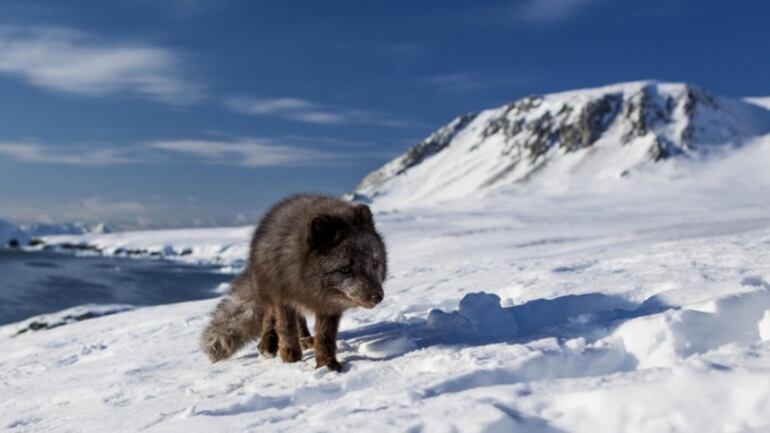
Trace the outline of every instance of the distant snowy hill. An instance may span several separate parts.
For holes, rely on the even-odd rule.
[[[458,117],[403,154],[367,176],[354,191],[387,206],[430,203],[443,200],[464,197],[508,185],[527,183],[543,183],[560,188],[621,178],[650,163],[678,156],[699,156],[743,143],[749,139],[770,132],[770,112],[762,107],[763,98],[756,98],[750,102],[719,97],[690,84],[642,81],[546,95],[526,97],[504,106]]]
[[[20,242],[25,243],[27,242],[28,238],[27,234],[18,226],[7,221],[0,219],[0,248],[4,247],[10,241],[14,239]]]
[[[24,231],[31,237],[38,237],[63,234],[81,234],[88,233],[90,229],[86,225],[79,223],[47,224],[48,223],[35,223],[23,227]]]
[[[58,235],[96,234],[105,234],[114,232],[111,227],[104,223],[93,224],[77,223],[64,223],[58,224],[38,223],[27,225],[22,227],[25,232],[32,238],[37,238],[45,236]]]
[[[0,219],[0,247],[6,246],[10,240],[15,240],[22,245],[26,245],[31,239],[38,239],[46,236],[63,235],[105,234],[112,232],[112,229],[107,225],[103,223],[92,225],[81,223],[63,223],[59,224],[47,223],[36,223],[20,226],[18,226],[7,221]]]

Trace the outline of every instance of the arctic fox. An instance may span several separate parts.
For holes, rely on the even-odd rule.
[[[336,358],[336,338],[341,315],[345,310],[358,306],[372,308],[382,301],[384,296],[382,285],[387,273],[387,260],[384,242],[375,228],[372,214],[368,206],[321,195],[296,195],[277,203],[265,215],[255,231],[246,268],[235,280],[228,296],[218,304],[201,338],[201,348],[213,362],[228,358],[248,342],[260,337],[258,348],[263,355],[273,356],[277,353],[284,362],[295,362],[301,359],[303,348],[314,347],[317,368],[325,366],[334,371],[341,371],[342,367]],[[315,314],[315,338],[310,337],[304,317],[305,312]]]

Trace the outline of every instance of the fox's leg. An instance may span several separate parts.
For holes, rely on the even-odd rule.
[[[258,345],[258,349],[261,354],[266,357],[274,357],[278,350],[278,345],[279,339],[275,327],[275,316],[273,308],[269,308],[263,313],[262,324],[262,331]]]
[[[307,325],[306,319],[304,315],[298,313],[296,314],[297,320],[297,326],[301,349],[305,350],[310,349],[314,347],[314,342]]]
[[[302,355],[297,328],[297,323],[296,312],[292,307],[285,305],[275,305],[275,326],[278,337],[278,351],[281,358],[284,362],[295,362],[300,360]]]
[[[336,346],[337,334],[341,315],[321,315],[316,315],[315,334],[315,349],[316,369],[325,366],[333,371],[340,372],[343,368],[336,358]]]

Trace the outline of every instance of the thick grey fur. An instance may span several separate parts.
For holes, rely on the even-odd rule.
[[[272,356],[278,353],[286,363],[300,360],[302,348],[314,346],[317,367],[325,366],[338,372],[342,368],[336,358],[336,336],[340,318],[345,310],[358,306],[371,308],[383,300],[382,284],[387,273],[387,256],[384,242],[375,228],[372,214],[368,207],[328,196],[303,194],[290,197],[274,205],[265,215],[255,231],[246,268],[234,281],[229,295],[220,302],[201,338],[201,348],[213,362],[228,358],[247,343],[260,337],[259,349],[263,355]],[[304,318],[309,313],[316,316],[316,338],[310,337]]]

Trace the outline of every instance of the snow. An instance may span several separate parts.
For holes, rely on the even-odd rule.
[[[61,310],[55,313],[34,316],[12,325],[4,326],[0,330],[3,334],[10,337],[32,331],[38,331],[42,329],[51,329],[80,321],[127,311],[135,308],[131,305],[125,304],[87,304]]]
[[[748,102],[767,109],[770,109],[770,97],[749,97],[744,99]]]
[[[759,322],[758,327],[759,334],[762,341],[766,341],[770,340],[770,310],[766,310],[761,321]]]
[[[91,233],[83,235],[64,235],[46,236],[41,239],[48,245],[85,245],[95,247],[103,254],[121,256],[127,255],[154,256],[191,263],[219,264],[241,266],[248,252],[248,241],[254,228],[254,226],[229,228],[207,228],[160,230],[106,233]]]
[[[719,158],[666,163],[622,181],[574,191],[544,188],[536,193],[507,190],[438,205],[395,210],[373,203],[377,221],[390,249],[390,270],[384,302],[372,310],[354,309],[344,316],[338,345],[344,373],[315,370],[310,350],[297,365],[259,357],[253,343],[231,360],[211,365],[197,348],[197,339],[217,299],[147,307],[15,336],[19,323],[0,328],[0,395],[13,397],[0,399],[0,427],[14,432],[119,431],[302,431],[623,432],[756,432],[770,430],[770,186],[770,139],[758,140]],[[252,227],[49,237],[46,242],[90,243],[110,253],[121,248],[163,252],[173,258],[241,266]]]

